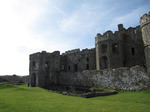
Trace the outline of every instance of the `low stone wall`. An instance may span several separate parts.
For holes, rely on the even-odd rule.
[[[64,85],[70,85],[87,86],[95,86],[105,88],[109,88],[121,90],[138,90],[149,89],[150,87],[150,78],[143,68],[136,66],[137,67],[127,68],[122,68],[107,70],[95,70],[91,71],[75,72],[60,72],[58,80],[59,84]]]

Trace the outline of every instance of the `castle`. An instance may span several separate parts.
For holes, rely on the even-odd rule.
[[[122,24],[118,24],[118,31],[115,32],[109,31],[106,32],[102,35],[98,33],[95,38],[95,48],[89,49],[84,49],[82,50],[78,49],[67,51],[61,55],[59,51],[54,51],[53,53],[49,53],[45,51],[35,53],[30,55],[30,64],[29,68],[30,84],[31,87],[37,86],[45,88],[49,88],[52,85],[71,85],[94,86],[102,86],[102,84],[104,88],[107,82],[100,81],[103,75],[103,79],[111,78],[106,75],[111,71],[112,76],[118,72],[123,76],[125,71],[129,71],[128,69],[124,71],[122,70],[120,71],[116,68],[122,67],[126,67],[130,68],[137,65],[147,69],[148,72],[150,72],[150,12],[142,16],[140,20],[141,25],[134,28],[131,27],[127,29],[124,28]],[[141,80],[147,80],[146,78]],[[136,74],[133,73],[133,75],[138,75]],[[107,71],[108,73],[103,73]],[[133,80],[132,86],[134,82]]]

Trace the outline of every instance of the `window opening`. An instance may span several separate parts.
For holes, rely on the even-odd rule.
[[[89,58],[88,57],[86,58],[87,62],[89,62]]]
[[[36,74],[34,72],[31,76],[31,86],[34,87],[36,86]]]
[[[32,66],[35,66],[35,61],[33,61],[32,64]]]
[[[74,66],[74,71],[78,71],[78,65],[76,63]]]
[[[69,64],[68,69],[70,72],[70,66]]]
[[[89,64],[86,64],[86,70],[89,70]]]
[[[132,55],[135,55],[135,48],[131,48],[131,51]]]

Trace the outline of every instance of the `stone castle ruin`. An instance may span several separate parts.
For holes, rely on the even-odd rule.
[[[49,53],[45,51],[35,53],[30,55],[30,63],[29,72],[30,82],[30,86],[34,87],[35,86],[46,88],[48,88],[53,85],[63,85],[86,86],[92,86],[112,88],[116,89],[129,90],[139,90],[149,88],[150,80],[149,76],[150,68],[150,12],[142,16],[140,20],[141,25],[134,28],[131,27],[127,29],[124,28],[122,24],[118,24],[118,31],[115,32],[109,31],[106,32],[102,35],[98,33],[95,38],[95,48],[89,49],[84,49],[82,50],[78,49],[67,51],[61,55],[59,51],[54,51],[53,53]]]

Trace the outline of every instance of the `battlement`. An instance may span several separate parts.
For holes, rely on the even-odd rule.
[[[80,49],[72,49],[74,50],[69,50],[62,54],[63,55],[71,54],[75,53],[80,52]]]
[[[85,48],[87,49],[82,49],[82,52],[87,52],[95,50],[95,48],[90,48],[92,49]]]
[[[105,34],[104,32],[102,36],[99,32],[96,36],[95,39],[95,44],[96,44],[101,41],[105,41],[111,39],[116,39],[118,36],[118,32],[120,31],[115,31],[114,33],[110,30],[106,31]]]
[[[73,54],[80,53],[91,52],[95,51],[95,48],[90,48],[92,49],[85,48],[87,49],[81,49],[83,50],[77,49],[75,49],[67,51],[64,53],[61,54],[63,55]]]
[[[140,18],[140,21],[141,27],[146,26],[144,25],[150,24],[150,12],[145,14]]]
[[[40,51],[42,52],[38,52],[31,54],[30,53],[30,58],[31,56],[34,57],[38,57],[42,55],[60,55],[60,51],[55,51],[51,53],[44,51]]]
[[[95,39],[95,44],[98,44],[96,43],[108,40],[122,40],[121,36],[120,35],[120,34],[125,33],[128,35],[131,35],[129,37],[135,40],[140,38],[141,40],[141,36],[138,35],[142,32],[141,31],[140,26],[132,27],[127,28],[129,29],[125,29],[122,24],[118,24],[118,31],[115,31],[114,33],[110,30],[109,30],[104,33],[103,34],[102,36],[99,32],[96,36]]]

